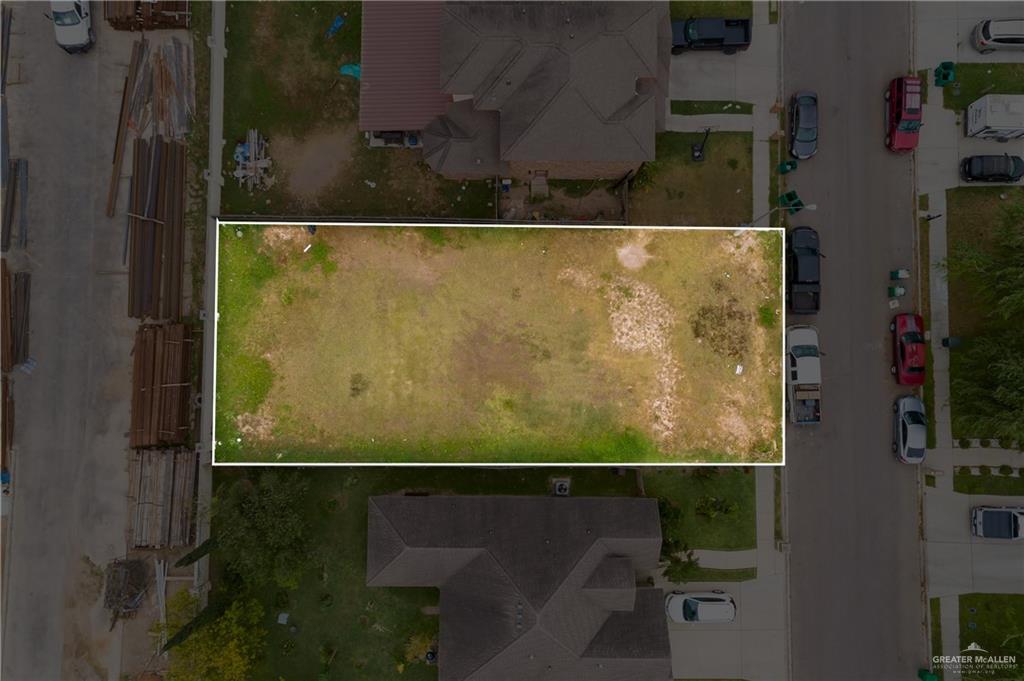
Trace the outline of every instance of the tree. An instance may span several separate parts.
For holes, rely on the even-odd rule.
[[[255,662],[262,653],[266,632],[261,623],[264,612],[262,606],[254,598],[245,597],[231,603],[219,617],[194,629],[192,634],[170,650],[168,681],[248,681]],[[167,600],[167,620],[162,632],[171,638],[191,624],[197,617],[201,617],[198,599],[187,590],[181,590]]]
[[[232,483],[225,493],[216,497],[213,504],[213,534],[216,538],[216,550],[230,570],[237,574],[244,584],[251,587],[260,587],[272,584],[289,589],[296,588],[303,573],[310,564],[311,525],[308,515],[301,510],[300,503],[308,488],[308,478],[294,471],[263,470],[254,481],[245,477]]]

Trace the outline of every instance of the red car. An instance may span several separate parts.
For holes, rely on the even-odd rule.
[[[916,314],[904,313],[895,316],[890,325],[893,339],[893,350],[894,362],[890,369],[899,384],[908,385],[922,385],[925,380],[926,350],[923,320],[921,316]]]
[[[885,126],[886,130],[885,145],[892,152],[909,152],[917,147],[920,128],[923,124],[922,105],[922,83],[920,78],[912,76],[902,76],[892,80],[884,93],[885,105]]]

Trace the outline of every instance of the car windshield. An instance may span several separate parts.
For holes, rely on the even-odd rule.
[[[908,411],[905,415],[906,421],[910,424],[922,425],[926,425],[926,421],[923,415],[918,412]]]
[[[924,449],[912,448],[908,448],[906,451],[906,459],[923,459],[925,454]]]
[[[686,25],[687,38],[692,42],[696,42],[699,37],[699,33],[696,21],[691,21]]]
[[[694,600],[690,598],[684,599],[683,610],[683,616],[686,621],[696,621],[698,617],[697,611],[698,603]]]
[[[924,338],[920,332],[913,331],[911,332],[907,332],[903,334],[902,338],[905,343],[909,344],[924,343]]]
[[[58,26],[73,26],[79,24],[80,20],[74,11],[69,10],[67,11],[53,11],[53,21]]]
[[[921,123],[920,121],[912,120],[906,120],[900,122],[898,126],[898,131],[909,132],[914,132],[920,129]]]
[[[791,350],[792,356],[796,358],[807,357],[818,357],[819,355],[817,346],[805,345],[796,345]]]

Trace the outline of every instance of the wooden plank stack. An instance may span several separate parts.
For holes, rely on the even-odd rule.
[[[182,324],[142,325],[137,331],[134,351],[131,413],[130,448],[143,448],[187,443],[191,420],[191,370],[192,346],[191,329]]]
[[[29,311],[31,275],[27,272],[17,272],[11,275],[4,260],[1,267],[2,291],[0,295],[2,299],[2,349],[0,353],[2,357],[2,369],[4,373],[8,372],[14,367],[24,363],[29,357]]]
[[[13,440],[14,418],[14,405],[7,376],[3,375],[0,379],[2,386],[2,404],[0,404],[0,466],[4,470],[8,470],[10,465],[10,452]]]
[[[129,539],[133,548],[174,548],[192,544],[192,532],[197,464],[197,453],[180,449],[166,450],[133,450],[129,470]]]
[[[185,145],[158,138],[154,140],[136,139],[134,143],[133,176],[129,208],[129,317],[178,320],[181,316],[184,255],[186,168]]]
[[[104,17],[110,26],[116,30],[134,31],[138,30],[145,31],[160,29],[189,28],[190,19],[189,1],[185,0],[104,0]]]

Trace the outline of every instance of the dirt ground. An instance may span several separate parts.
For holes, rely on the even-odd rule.
[[[222,236],[222,272],[235,272],[235,258],[262,258],[266,270],[255,293],[243,285],[236,300],[222,279],[220,325],[228,325],[232,346],[218,345],[218,457],[342,460],[710,460],[756,461],[781,454],[765,447],[776,439],[779,330],[758,324],[758,308],[782,299],[762,234],[726,231],[319,228],[314,236],[301,227],[245,228],[246,237]],[[259,401],[234,399],[248,390],[235,366],[263,366],[259,381],[267,383]]]
[[[272,148],[273,157],[286,178],[289,191],[303,200],[315,200],[322,191],[342,179],[342,174],[353,157],[353,145],[357,142],[354,126],[344,126],[336,128],[329,128],[313,132],[301,140],[288,136],[275,138]]]

